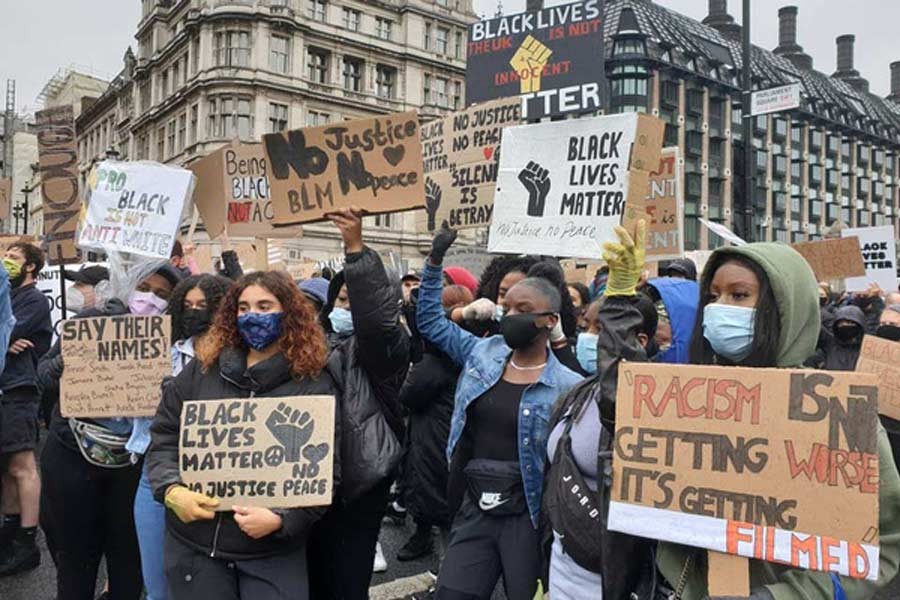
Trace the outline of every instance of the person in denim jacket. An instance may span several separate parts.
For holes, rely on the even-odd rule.
[[[463,368],[456,393],[447,452],[450,469],[447,501],[455,517],[446,556],[438,579],[437,600],[465,600],[489,597],[502,573],[507,595],[512,600],[533,599],[541,566],[539,523],[549,415],[556,401],[582,378],[561,364],[549,349],[550,332],[558,322],[561,299],[557,288],[540,278],[527,278],[510,289],[506,298],[507,310],[500,327],[502,334],[479,339],[447,319],[441,304],[443,257],[457,233],[444,227],[435,237],[419,290],[417,320],[421,335]]]

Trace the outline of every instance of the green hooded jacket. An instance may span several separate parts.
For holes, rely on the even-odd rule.
[[[801,255],[785,244],[775,243],[755,243],[744,246],[723,248],[716,251],[713,256],[724,254],[742,256],[758,264],[767,274],[779,308],[781,329],[778,355],[773,362],[776,367],[791,368],[801,366],[804,360],[814,353],[820,329],[817,283],[811,269]],[[848,600],[863,600],[871,597],[894,578],[900,564],[900,481],[885,430],[878,424],[878,441],[880,485],[879,492],[880,566],[878,582],[843,577],[839,578]],[[835,597],[833,584],[828,573],[792,568],[770,562],[750,560],[750,589],[765,586],[776,600],[831,600]],[[700,600],[707,595],[706,550],[660,542],[657,560],[658,568],[682,600]],[[701,278],[701,290],[708,289],[712,275],[707,267]],[[684,590],[677,589],[682,581]]]

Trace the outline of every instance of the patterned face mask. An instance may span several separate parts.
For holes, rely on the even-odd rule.
[[[260,313],[248,312],[239,316],[237,322],[238,331],[247,345],[258,351],[265,349],[281,337],[283,312]]]

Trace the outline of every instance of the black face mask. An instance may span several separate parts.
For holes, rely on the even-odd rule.
[[[885,325],[880,325],[876,331],[876,336],[880,338],[895,342],[900,341],[900,326],[887,324]]]
[[[819,300],[820,307],[825,307],[828,303],[828,298],[826,297],[820,297]]]
[[[189,309],[184,311],[182,318],[182,324],[183,332],[186,338],[197,336],[207,331],[210,326],[212,315],[208,309]]]
[[[542,316],[546,316],[553,313],[528,313],[504,316],[500,322],[500,328],[505,342],[511,349],[521,349],[527,347],[534,342],[537,337],[546,329],[541,328],[536,325],[536,320]]]
[[[861,332],[859,327],[855,326],[840,326],[835,328],[835,335],[838,340],[845,342],[851,341],[859,337]]]

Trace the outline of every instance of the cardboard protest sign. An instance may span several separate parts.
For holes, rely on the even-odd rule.
[[[850,277],[845,280],[847,292],[864,291],[871,282],[876,282],[884,292],[894,291],[898,289],[896,250],[893,225],[885,226],[841,229],[842,238],[858,237],[861,253],[865,269],[865,275],[861,277]]]
[[[193,175],[188,170],[144,162],[136,163],[103,161],[90,179],[91,194],[78,241],[80,247],[99,251],[126,253],[168,260],[179,229],[184,203],[191,190]]]
[[[171,375],[170,334],[171,328],[169,315],[153,316],[121,315],[66,320],[62,322],[60,337],[62,355],[65,366],[60,384],[60,409],[63,417],[143,417],[155,415],[161,396],[161,386],[163,378]]]
[[[330,212],[353,205],[360,207],[368,214],[387,213],[424,207],[425,192],[418,115],[413,111],[286,132],[263,135],[263,140],[268,161],[270,190],[273,203],[274,223],[284,225],[321,221]]]
[[[856,367],[856,372],[873,374],[877,377],[878,385],[878,413],[900,421],[900,343],[866,335],[863,341]]]
[[[81,207],[79,192],[79,181],[77,147],[73,108],[70,104],[39,111],[35,114],[35,127],[37,139],[42,192],[43,246],[48,265],[72,264],[80,261],[81,253],[75,244],[76,234]]]
[[[849,237],[796,243],[791,246],[803,256],[810,265],[818,281],[824,281],[849,277],[864,276],[866,271],[862,258],[858,237]]]
[[[611,530],[762,560],[782,562],[800,568],[833,572],[850,577],[877,580],[879,569],[879,458],[877,446],[878,392],[874,375],[803,370],[623,363],[619,367],[614,452],[612,498],[608,521]]]
[[[270,193],[267,163],[263,145],[259,143],[241,143],[235,142],[212,153],[188,167],[198,177],[194,193],[194,201],[199,210],[210,239],[216,239],[227,229],[229,235],[237,237],[298,237],[302,235],[302,229],[298,227],[275,228],[272,222],[274,215]]]
[[[457,266],[465,268],[475,277],[480,279],[484,271],[490,262],[495,258],[489,254],[485,248],[481,247],[472,247],[458,246],[454,245],[446,253],[444,259],[444,264],[448,266]]]
[[[647,225],[646,248],[646,260],[669,260],[682,257],[684,250],[684,205],[682,193],[680,170],[678,166],[678,147],[664,148],[659,165],[649,176],[649,189],[646,198],[634,198],[631,205],[636,209],[634,212],[626,210],[623,226],[629,231],[633,230],[637,220],[644,219]]]
[[[521,103],[515,98],[506,98],[474,106],[423,125],[421,134],[426,178],[425,187],[426,211],[418,215],[417,229],[434,233],[445,220],[454,230],[490,225],[493,208],[493,201],[496,184],[502,131],[506,126],[521,124]]]
[[[310,279],[317,276],[319,270],[315,262],[309,261],[303,261],[305,262],[288,264],[287,263],[286,268],[287,273],[296,281]]]
[[[12,179],[7,177],[5,178],[0,178],[0,220],[5,220],[9,218],[12,199]]]
[[[335,400],[333,396],[296,396],[292,397],[235,399],[184,402],[181,414],[181,434],[179,438],[179,464],[182,480],[193,490],[221,500],[218,510],[225,511],[236,505],[284,508],[330,505],[332,500],[335,417]]]
[[[490,252],[509,253],[533,253],[538,250],[543,254],[565,257],[598,258],[602,255],[602,242],[616,240],[613,227],[621,222],[626,204],[647,197],[649,171],[659,165],[664,127],[663,121],[647,115],[632,113],[510,127],[504,130],[496,195],[488,247]]]
[[[523,103],[523,118],[536,119],[552,116],[592,112],[603,108],[605,71],[604,62],[604,0],[587,0],[476,22],[469,26],[466,73],[466,97],[470,104],[505,97],[516,97]]]

